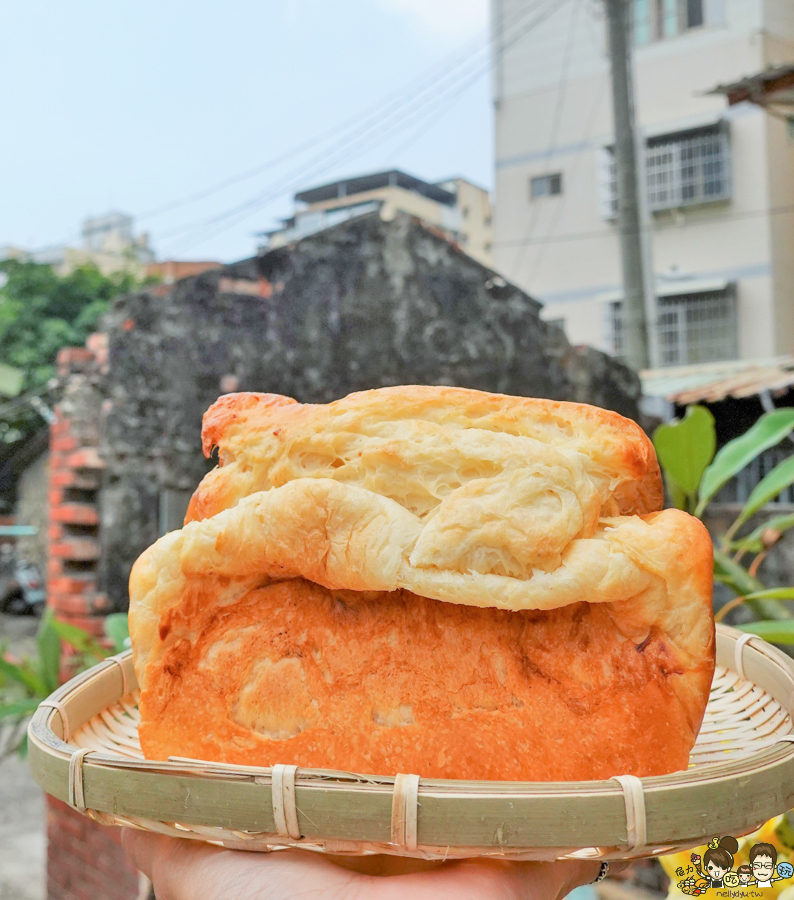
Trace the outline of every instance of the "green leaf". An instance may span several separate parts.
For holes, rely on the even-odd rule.
[[[61,652],[61,643],[56,630],[53,626],[53,613],[51,609],[47,609],[42,619],[38,634],[39,666],[40,674],[50,694],[59,687],[59,679]]]
[[[745,433],[722,447],[704,474],[700,486],[700,499],[694,514],[701,516],[711,498],[735,475],[765,450],[777,444],[794,429],[794,408],[786,407],[766,413]]]
[[[704,406],[688,406],[685,417],[679,421],[658,426],[653,435],[653,442],[661,465],[673,481],[688,495],[694,495],[700,485],[703,474],[713,457],[716,447],[716,435],[713,416]]]
[[[51,693],[47,690],[47,686],[41,678],[33,669],[29,663],[25,661],[19,664],[14,664],[3,658],[0,658],[0,673],[10,680],[22,685],[31,693],[43,699]]]
[[[778,644],[794,644],[794,621],[786,622],[761,621],[738,626],[739,630],[755,634],[770,642]]]
[[[768,502],[794,483],[794,454],[777,465],[755,486],[737,519],[734,527],[738,527],[753,515]]]
[[[7,718],[12,718],[16,719],[31,715],[38,707],[40,700],[32,698],[13,703],[5,704],[0,704],[0,720]]]
[[[52,626],[59,638],[68,644],[79,653],[93,656],[100,660],[109,655],[108,653],[95,638],[86,631],[80,628],[53,617]]]
[[[671,503],[674,508],[686,511],[688,496],[686,492],[677,484],[668,471],[665,470],[664,474],[667,490]]]
[[[756,593],[764,590],[764,585],[757,579],[749,575],[746,569],[727,555],[714,547],[714,574],[721,582],[730,585],[738,595],[744,596],[752,593]]]
[[[761,524],[749,534],[731,543],[732,549],[746,552],[759,553],[764,549],[762,538],[763,533],[769,529],[783,533],[794,526],[794,513],[790,513],[773,517]]]
[[[786,587],[782,588],[777,588],[762,590],[745,596],[745,600],[769,599],[794,600],[794,587]]]
[[[104,623],[104,628],[106,636],[113,642],[115,653],[119,653],[130,647],[130,639],[128,617],[126,613],[115,613],[106,617]]]
[[[761,618],[775,620],[785,620],[794,618],[792,612],[783,604],[779,600],[762,596],[765,592],[764,585],[757,579],[749,575],[745,568],[715,547],[714,552],[714,579],[727,585],[739,596],[747,597],[747,605]]]

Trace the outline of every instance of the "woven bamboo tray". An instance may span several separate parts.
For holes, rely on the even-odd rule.
[[[623,859],[669,853],[701,844],[715,835],[748,833],[794,805],[794,662],[762,639],[719,625],[717,629],[717,668],[703,725],[686,772],[641,779],[626,775],[607,781],[543,783],[478,782],[420,779],[416,776],[374,777],[327,770],[301,769],[282,764],[264,769],[173,758],[166,762],[144,761],[138,741],[137,685],[130,652],[111,658],[68,682],[39,707],[28,728],[32,774],[44,790],[102,823],[131,826],[170,835],[212,842],[234,849],[269,850],[296,845],[333,854],[385,853],[429,859],[481,856],[543,860],[566,858]]]

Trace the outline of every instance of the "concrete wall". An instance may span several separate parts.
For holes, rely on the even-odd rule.
[[[564,319],[569,339],[607,349],[606,309],[595,297],[621,288],[620,250],[615,223],[603,220],[599,206],[599,156],[612,139],[611,96],[603,21],[597,4],[569,3],[509,47],[496,62],[494,78],[496,109],[496,190],[494,218],[494,267],[545,303],[545,318]],[[726,0],[724,24],[694,29],[677,37],[638,47],[635,54],[638,119],[644,129],[671,132],[723,114],[729,123],[733,161],[733,194],[731,200],[654,215],[653,266],[658,276],[677,268],[678,273],[734,281],[737,285],[739,353],[746,358],[794,351],[790,297],[794,214],[768,214],[769,206],[786,205],[794,189],[794,142],[759,108],[747,103],[727,110],[723,97],[703,95],[710,88],[759,70],[775,57],[794,58],[790,35],[794,28],[794,3]],[[549,172],[563,173],[563,194],[530,201],[529,178]],[[506,21],[509,44],[510,26],[527,6],[525,0],[493,0],[493,22]]]
[[[48,492],[49,488],[49,454],[44,452],[23,471],[18,482],[15,518],[17,524],[33,526],[39,530],[35,536],[24,536],[16,539],[17,557],[37,565],[42,575],[46,572],[47,558],[47,532],[49,520]]]

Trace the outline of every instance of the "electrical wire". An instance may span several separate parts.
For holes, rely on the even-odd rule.
[[[436,70],[442,75],[445,69],[458,64],[457,60],[462,57],[468,57],[471,51],[476,49],[482,41],[482,36],[478,36],[463,48],[459,48],[439,65],[433,67],[395,93],[379,99],[377,103],[340,124],[335,124],[332,128],[297,145],[254,167],[222,180],[214,185],[136,215],[137,220],[149,219],[199,201],[236,184],[257,176],[287,160],[290,160],[328,139],[339,135],[368,119],[383,112],[384,104],[389,105],[407,93],[411,98],[432,79],[437,77]]]
[[[564,191],[555,209],[544,238],[540,241],[538,250],[529,275],[527,279],[527,285],[533,284],[548,245],[570,195],[568,191]],[[608,73],[605,73],[604,77],[600,82],[580,144],[584,144],[589,141],[609,79]],[[579,165],[585,153],[577,153],[575,157],[572,166],[566,173],[566,179],[573,182],[578,171]]]
[[[368,124],[359,134],[338,143],[335,154],[327,149],[312,161],[316,164],[309,170],[303,167],[293,173],[285,182],[283,178],[254,197],[206,221],[178,229],[179,233],[190,232],[188,240],[194,245],[243,220],[277,197],[359,154],[362,146],[370,147],[389,139],[395,132],[403,130],[421,116],[435,116],[439,108],[447,105],[490,69],[491,60],[487,59],[484,66],[481,60],[474,60],[460,72],[445,76],[449,82],[438,92],[416,103],[416,97],[407,110],[394,110],[386,118],[393,118],[391,125],[381,121]],[[510,26],[519,26],[501,45],[498,52],[502,53],[560,7],[560,3],[540,1],[528,10],[522,10],[522,16]],[[503,36],[495,35],[489,42],[489,47]],[[537,13],[528,24],[523,22],[533,13]],[[374,139],[370,133],[376,129]],[[220,228],[212,227],[223,224]]]
[[[242,204],[201,223],[182,226],[164,235],[160,239],[188,231],[197,231],[235,216],[234,225],[239,221],[237,217],[250,209],[254,211],[292,188],[300,186],[310,179],[315,178],[349,158],[351,154],[351,137],[354,142],[352,150],[354,154],[360,145],[371,146],[371,132],[382,142],[394,131],[404,129],[404,117],[414,117],[428,104],[437,104],[439,93],[430,93],[439,83],[429,83],[417,94],[411,98],[409,103],[396,104],[352,134],[344,137],[330,148],[326,148],[309,162],[314,167],[307,171],[304,163],[289,176],[286,181],[282,178]],[[441,88],[442,92],[456,88],[461,76],[482,65],[479,60],[467,60],[468,64],[462,73],[457,73],[453,67],[446,71],[438,81],[448,83]],[[539,0],[534,6],[523,10],[511,23],[511,27],[546,4],[546,13],[549,8],[548,0]],[[428,96],[420,100],[423,94]]]
[[[725,213],[706,216],[701,216],[686,223],[689,227],[714,221],[731,221],[756,218],[761,216],[794,213],[794,204],[777,207],[769,207],[764,209],[733,213]],[[616,232],[606,229],[596,231],[582,232],[560,235],[547,241],[549,243],[565,243],[573,241],[602,238],[612,239]],[[649,226],[639,228],[639,230],[657,233],[663,230],[659,225],[655,223]],[[496,246],[519,246],[523,241],[502,241],[496,242]],[[544,237],[535,241],[529,240],[530,244],[544,242]],[[636,233],[633,228],[630,233]]]

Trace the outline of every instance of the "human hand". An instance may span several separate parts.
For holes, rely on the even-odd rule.
[[[124,828],[123,845],[134,864],[153,881],[157,900],[292,900],[297,897],[315,900],[439,900],[559,900],[575,887],[593,881],[598,875],[600,864],[592,861],[534,862],[516,862],[499,860],[464,860],[447,862],[427,871],[388,876],[365,875],[344,868],[318,853],[296,849],[262,853],[227,850],[187,839],[177,839]]]

